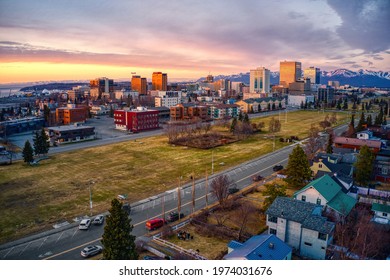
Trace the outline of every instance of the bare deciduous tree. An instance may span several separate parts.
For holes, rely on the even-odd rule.
[[[232,182],[228,176],[223,174],[215,178],[211,181],[210,188],[212,191],[213,196],[217,199],[221,206],[224,207],[226,199],[228,198],[229,194],[229,188],[232,184]]]
[[[281,129],[281,122],[277,119],[276,119],[273,117],[272,117],[269,123],[269,132],[274,133],[279,132]]]
[[[237,223],[239,226],[238,235],[237,239],[240,240],[242,239],[242,236],[246,227],[248,223],[248,222],[256,220],[255,219],[255,215],[257,210],[250,201],[246,201],[242,203],[241,204],[239,208],[238,208],[233,217],[233,218]]]
[[[319,132],[319,128],[313,125],[312,125],[309,131],[309,137],[304,149],[305,153],[307,156],[309,160],[310,160],[314,159],[315,155],[318,151],[321,147],[322,149],[323,144],[318,134]]]

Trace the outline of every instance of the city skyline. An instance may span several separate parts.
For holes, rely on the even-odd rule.
[[[193,79],[205,76],[209,73],[214,75],[247,72],[260,66],[275,71],[279,71],[279,63],[285,60],[302,62],[302,69],[312,66],[325,70],[340,68],[363,69],[389,71],[390,53],[390,40],[386,29],[390,24],[390,2],[385,0],[357,1],[342,2],[337,0],[299,1],[227,1],[215,0],[206,4],[198,1],[158,1],[154,0],[113,2],[109,1],[29,1],[18,0],[0,2],[0,83],[25,82],[48,80],[82,80],[105,76],[113,79],[126,78],[131,79],[132,73],[145,77],[150,81],[153,72],[160,71],[169,75],[169,80]]]

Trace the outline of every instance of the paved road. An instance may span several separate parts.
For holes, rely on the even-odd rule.
[[[103,231],[103,226],[93,226],[87,231],[78,230],[77,222],[59,229],[29,237],[6,244],[0,246],[0,259],[28,260],[45,259],[81,259],[80,252],[82,248],[90,244],[99,244]],[[237,185],[240,189],[245,187],[252,183],[251,179],[252,175],[260,173],[263,177],[273,174],[272,167],[277,164],[287,165],[288,157],[296,143],[280,150],[224,171]],[[143,225],[148,219],[162,215],[162,201],[165,201],[164,206],[166,212],[177,209],[177,190],[171,190],[137,203],[132,204],[132,211],[131,216],[134,227],[133,234],[137,236],[143,236],[147,232]],[[195,211],[204,207],[206,203],[205,194],[205,181],[202,179],[195,183],[196,195]],[[191,185],[184,185],[182,193],[182,212],[187,215],[192,212],[191,191]],[[343,125],[335,130],[336,134],[345,129],[346,125]],[[210,204],[213,200],[211,195],[208,195]],[[210,175],[209,181],[215,176],[219,174]]]

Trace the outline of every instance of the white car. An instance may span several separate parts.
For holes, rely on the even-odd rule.
[[[102,252],[103,249],[102,246],[96,245],[92,245],[85,247],[81,252],[81,256],[85,258],[93,256],[98,254]]]
[[[88,230],[90,225],[91,225],[91,220],[89,219],[84,219],[80,222],[79,227],[79,229],[82,230]]]
[[[104,217],[103,215],[99,215],[95,217],[92,223],[95,225],[100,225],[104,223]]]

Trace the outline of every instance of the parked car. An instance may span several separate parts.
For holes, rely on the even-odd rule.
[[[96,245],[92,245],[85,247],[81,252],[81,256],[85,258],[93,256],[98,254],[102,252],[103,249],[102,246]]]
[[[145,227],[149,230],[153,230],[161,227],[166,223],[164,219],[158,218],[156,219],[150,220],[146,222]]]
[[[79,227],[79,229],[82,230],[88,230],[90,225],[91,225],[91,220],[89,219],[84,219],[80,222]]]
[[[179,213],[177,212],[171,212],[168,214],[167,221],[168,222],[173,222],[179,220]],[[180,213],[180,219],[184,217],[184,214],[182,213]]]
[[[231,194],[233,194],[239,191],[240,190],[236,187],[232,187],[228,189],[228,193]]]
[[[276,165],[273,167],[273,171],[275,172],[279,171],[283,169],[283,166],[281,165]]]
[[[104,222],[104,217],[103,215],[99,215],[95,217],[92,223],[95,225],[102,225]]]
[[[260,175],[254,175],[252,178],[253,181],[256,182],[260,181],[264,179],[264,177]]]

